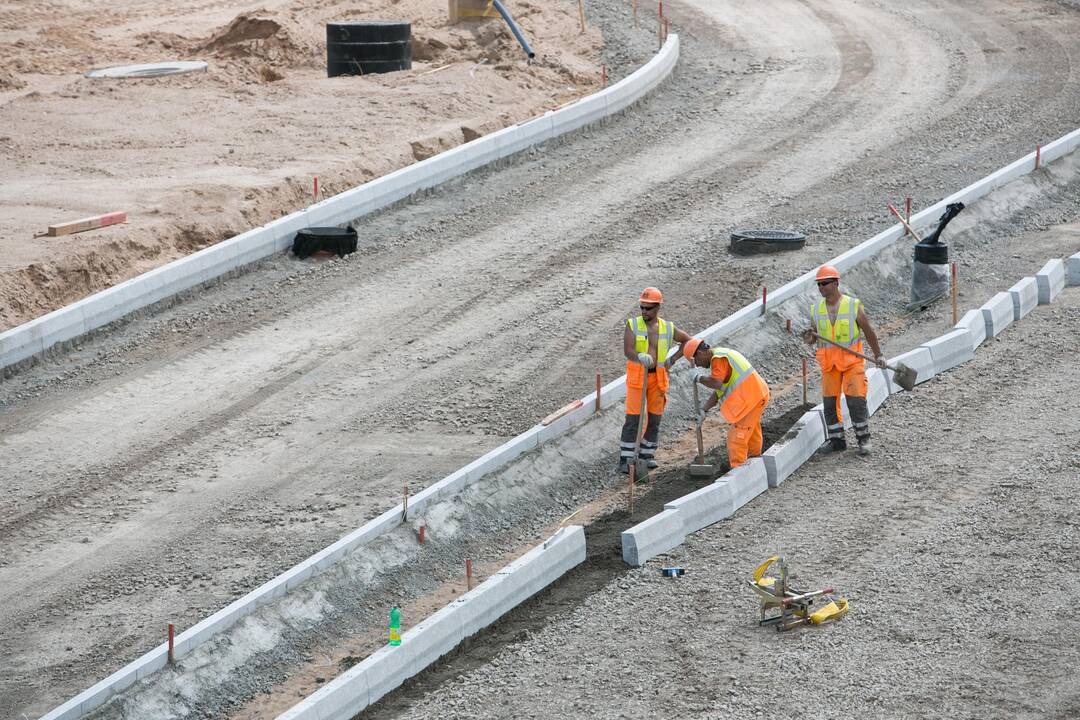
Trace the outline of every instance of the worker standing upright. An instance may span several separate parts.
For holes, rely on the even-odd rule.
[[[879,367],[884,363],[877,337],[860,300],[839,291],[840,274],[835,267],[823,264],[816,274],[816,281],[822,299],[811,307],[811,329],[802,334],[808,345],[817,342],[816,357],[821,368],[823,406],[830,451],[844,451],[847,447],[840,407],[840,394],[846,395],[860,455],[869,454],[871,447],[868,420],[867,390],[868,386],[863,359],[823,341],[815,339],[813,333],[857,352],[863,352],[862,339],[865,335]]]
[[[760,420],[770,398],[769,386],[742,354],[730,348],[720,347],[712,348],[701,340],[694,338],[684,344],[683,351],[688,360],[698,367],[710,367],[710,374],[700,376],[696,381],[713,390],[703,407],[703,415],[719,403],[722,416],[729,424],[727,444],[730,468],[735,468],[744,463],[749,457],[762,455],[763,440]]]
[[[691,338],[671,322],[659,317],[659,311],[664,298],[658,288],[648,287],[643,290],[639,299],[640,315],[628,319],[624,331],[624,354],[626,358],[626,416],[621,433],[619,471],[629,473],[629,463],[634,455],[641,409],[641,390],[646,387],[646,427],[639,454],[650,469],[658,466],[654,458],[657,447],[660,422],[666,406],[669,383],[668,368],[679,356],[678,352],[667,362],[669,350],[678,342],[680,347]]]

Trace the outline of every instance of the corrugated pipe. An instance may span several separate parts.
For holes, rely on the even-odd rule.
[[[535,58],[535,53],[526,40],[518,27],[500,0],[493,0],[493,4],[506,22],[514,35],[530,59]]]

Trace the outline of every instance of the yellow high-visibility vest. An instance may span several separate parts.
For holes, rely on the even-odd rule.
[[[826,301],[823,297],[814,307],[812,313],[818,335],[832,340],[845,347],[852,347],[861,341],[861,333],[857,323],[857,317],[862,303],[857,299],[845,294],[841,298],[837,311],[835,322],[830,322]],[[820,349],[827,349],[831,344],[818,340],[816,345]]]
[[[662,365],[666,359],[673,340],[675,325],[658,317],[657,365]],[[635,336],[635,352],[648,352],[648,327],[643,317],[639,315],[633,320],[628,318],[627,323]]]
[[[753,367],[742,354],[732,349],[721,347],[711,348],[713,358],[726,358],[732,370],[728,379],[716,392],[718,401],[722,404],[734,391],[744,381],[753,374]]]

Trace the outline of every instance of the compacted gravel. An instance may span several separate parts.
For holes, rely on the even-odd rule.
[[[566,604],[554,589],[459,655],[390,697],[363,718],[717,717],[1063,718],[1080,716],[1079,637],[1073,599],[1080,588],[1077,558],[1080,529],[1073,500],[1080,489],[1080,419],[1075,388],[1080,386],[1080,289],[1072,288],[1055,305],[1039,309],[978,350],[975,360],[893,398],[871,420],[877,451],[870,459],[847,454],[812,459],[782,485],[752,501],[732,518],[697,533],[671,553],[615,575],[602,587]],[[756,565],[772,554],[784,554],[794,572],[792,585],[807,590],[832,586],[852,603],[849,615],[833,625],[781,633],[757,626],[757,600],[745,585]],[[666,579],[657,571],[668,564],[687,568],[681,579]],[[469,657],[481,653],[486,662],[474,666]],[[537,613],[546,619],[539,625],[528,621]]]

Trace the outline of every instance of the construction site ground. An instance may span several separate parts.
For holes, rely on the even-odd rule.
[[[673,79],[636,110],[491,172],[472,175],[422,199],[359,222],[360,249],[344,260],[299,262],[283,256],[168,307],[110,329],[0,384],[0,541],[0,716],[38,715],[162,641],[165,621],[185,628],[393,505],[407,483],[414,492],[536,423],[539,418],[622,372],[619,329],[644,284],[664,288],[665,315],[692,333],[892,223],[883,205],[910,195],[923,207],[1075,127],[1080,95],[1073,59],[1080,44],[1080,11],[1066,3],[862,2],[815,0],[797,6],[673,0],[665,4],[684,51]],[[883,716],[1067,716],[1078,708],[1068,599],[1076,591],[1075,528],[1067,505],[1076,481],[1077,417],[1063,388],[1076,387],[1079,302],[1074,289],[980,349],[975,361],[890,402],[873,421],[877,455],[818,460],[732,518],[691,538],[667,560],[691,569],[677,582],[624,567],[616,554],[622,497],[614,472],[615,433],[572,444],[550,468],[552,492],[483,514],[474,534],[390,581],[367,601],[354,634],[375,643],[388,599],[436,608],[466,550],[490,571],[583,505],[590,508],[590,562],[481,638],[372,710],[371,715],[524,717],[767,714],[844,716],[875,709]],[[975,307],[1049,260],[1078,250],[1076,160],[1038,174],[956,220],[963,307]],[[755,602],[743,585],[754,565],[776,550],[786,553],[804,585],[833,584],[853,601],[852,615],[831,628],[781,635],[755,627]],[[307,664],[340,666],[340,630],[273,658],[279,668],[170,712],[179,717],[270,716],[319,684]],[[892,355],[945,331],[947,308],[905,315],[901,286],[876,286],[866,274],[858,278]],[[663,465],[639,514],[689,490],[689,414],[684,405],[665,426]],[[600,0],[587,5],[613,56],[644,63],[655,45],[654,28],[631,29],[628,3]],[[727,234],[743,226],[799,229],[809,235],[805,251],[765,259],[728,255]],[[797,349],[763,355],[760,365],[779,391],[768,421],[773,439],[799,404]]]
[[[1076,550],[1080,529],[1073,499],[1080,490],[1080,420],[1070,388],[1080,383],[1080,289],[1072,288],[1054,307],[1041,307],[999,339],[984,343],[973,361],[892,399],[871,421],[876,453],[867,459],[853,453],[813,459],[783,484],[752,501],[734,516],[689,537],[684,545],[636,570],[624,569],[582,595],[576,590],[587,570],[571,575],[460,653],[383,700],[366,718],[758,718],[870,717],[889,718],[1071,718],[1080,715],[1079,647],[1073,640],[1080,632],[1072,598],[1080,587]],[[851,602],[849,615],[832,625],[781,632],[758,625],[758,600],[745,585],[755,567],[774,553],[784,553],[794,572],[792,586],[806,591],[832,587]],[[669,580],[658,571],[663,565],[684,567],[685,576]]]
[[[537,57],[530,63],[499,18],[449,24],[446,0],[367,0],[363,3],[313,0],[221,1],[165,4],[148,0],[47,2],[34,0],[0,6],[0,165],[0,331],[312,203],[317,176],[320,197],[327,197],[505,126],[525,120],[600,87],[602,38],[595,27],[581,34],[576,2],[514,2],[515,17],[531,38]],[[413,66],[409,71],[361,77],[326,78],[325,26],[329,22],[373,19],[411,21]],[[148,79],[91,79],[82,74],[99,67],[176,60],[208,61],[208,72]],[[128,223],[81,235],[35,238],[46,226],[117,210],[128,212]],[[623,69],[614,58],[613,78]]]

